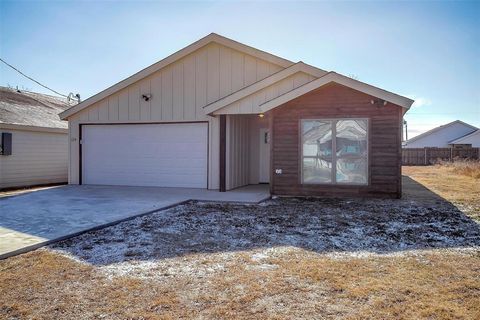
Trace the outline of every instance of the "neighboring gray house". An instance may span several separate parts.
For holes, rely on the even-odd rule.
[[[63,98],[8,88],[0,87],[0,189],[47,184],[67,182],[68,158],[68,126],[66,121],[60,120],[58,113],[62,112],[72,106]]]
[[[450,123],[437,127],[410,139],[404,144],[403,148],[414,148],[435,147],[439,148],[458,147],[480,147],[480,142],[478,140],[480,136],[479,134],[473,135],[472,134],[480,129],[459,120],[457,120]]]

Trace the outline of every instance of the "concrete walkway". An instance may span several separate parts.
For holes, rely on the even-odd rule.
[[[33,192],[10,197],[0,198],[0,259],[31,250],[52,242],[67,238],[86,231],[113,224],[126,219],[176,205],[189,200],[257,203],[270,197],[268,185],[252,185],[226,192],[201,189],[174,188],[138,187],[108,186],[62,186]]]

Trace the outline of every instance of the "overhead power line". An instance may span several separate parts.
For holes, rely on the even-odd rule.
[[[29,76],[24,73],[1,58],[0,59],[1,63],[2,62],[11,68],[25,77],[30,80],[47,89],[53,92],[58,95],[68,98],[68,96],[60,93],[57,91],[43,84]]]

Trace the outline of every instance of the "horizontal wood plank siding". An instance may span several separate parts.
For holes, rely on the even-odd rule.
[[[272,192],[277,195],[300,196],[315,196],[334,197],[338,196],[379,197],[386,197],[393,198],[401,196],[401,176],[400,172],[401,164],[401,107],[388,103],[385,107],[381,102],[372,106],[371,101],[379,99],[338,84],[331,84],[296,99],[269,112],[273,118],[272,125]],[[369,185],[363,186],[331,185],[311,185],[301,184],[300,131],[299,125],[300,119],[317,119],[342,118],[369,118]],[[282,174],[276,175],[274,169],[282,169]]]

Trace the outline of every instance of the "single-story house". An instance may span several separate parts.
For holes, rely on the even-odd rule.
[[[2,87],[0,87],[0,189],[67,182],[68,154],[68,122],[60,120],[58,113],[64,111],[72,106],[65,99],[48,95]]]
[[[417,148],[434,147],[438,148],[461,147],[473,147],[480,146],[479,135],[474,133],[479,130],[478,128],[459,120],[457,120],[447,124],[437,127],[414,137],[408,140],[404,143],[404,148]]]
[[[250,184],[269,183],[271,194],[289,196],[364,196],[401,197],[401,136],[403,115],[414,102],[410,99],[359,81],[300,62],[293,62],[215,34],[211,34],[61,113],[60,117],[69,122],[69,184],[89,184],[204,188],[225,191]]]

